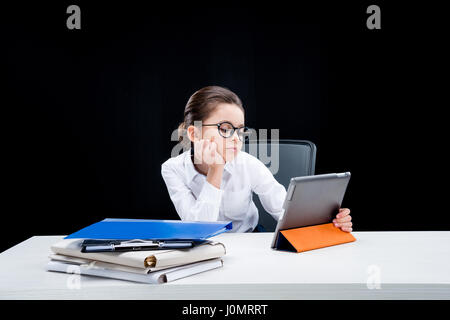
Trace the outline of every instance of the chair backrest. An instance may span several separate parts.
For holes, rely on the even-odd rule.
[[[268,139],[265,143],[251,141],[247,141],[244,146],[244,150],[256,156],[269,168],[277,181],[288,189],[291,177],[314,175],[315,170],[316,154],[317,149],[314,143],[306,140],[289,140],[281,139],[272,141]],[[259,211],[259,223],[267,232],[271,232],[275,230],[277,222],[270,214],[265,211],[257,195],[253,193],[253,200]],[[277,152],[277,146],[279,151],[278,164],[271,159],[272,155],[272,151]]]

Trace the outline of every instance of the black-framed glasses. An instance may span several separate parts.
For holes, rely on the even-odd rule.
[[[225,138],[229,138],[233,136],[234,133],[237,129],[239,139],[242,141],[249,137],[250,132],[250,128],[246,127],[247,126],[238,127],[234,127],[230,122],[226,121],[215,124],[202,124],[202,126],[217,126],[220,135]]]

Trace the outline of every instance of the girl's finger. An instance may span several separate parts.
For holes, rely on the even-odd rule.
[[[214,140],[214,136],[212,136],[209,141],[209,146],[210,144],[212,155],[213,153],[215,143]]]
[[[194,141],[194,153],[196,157],[195,156],[196,160],[198,158],[202,159],[203,155],[203,144],[204,140],[197,140],[199,141]]]
[[[204,140],[203,150],[205,151],[209,151],[209,140]]]
[[[337,227],[350,227],[352,226],[352,222],[347,222],[341,223],[337,222],[333,222],[333,224]]]
[[[347,208],[341,208],[340,210],[339,208],[339,213],[335,216],[338,218],[342,218],[350,214],[350,210]]]
[[[347,222],[348,222],[352,220],[352,217],[349,215],[346,216],[342,218],[337,218],[332,221],[340,223]]]
[[[212,152],[215,152],[217,149],[217,144],[214,142],[212,142],[210,143]]]
[[[352,232],[352,228],[350,227],[348,228],[343,228],[340,230],[347,232]]]
[[[215,153],[215,149],[214,144],[210,142],[209,144],[209,148],[208,151],[211,158],[214,159]]]
[[[205,161],[206,164],[211,165],[213,162],[213,158],[211,156],[212,147],[210,142],[207,138],[205,141],[204,153]]]
[[[352,227],[352,222],[348,222],[344,223],[340,223],[339,224],[338,223],[339,227],[343,228],[343,227],[347,228]]]

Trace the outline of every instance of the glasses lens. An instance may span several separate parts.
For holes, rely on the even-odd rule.
[[[219,128],[219,131],[222,136],[226,138],[230,137],[233,133],[234,130],[231,124],[227,123],[222,123]]]
[[[250,131],[248,127],[243,127],[238,130],[238,134],[241,141],[245,141],[244,140],[249,138],[250,134]]]

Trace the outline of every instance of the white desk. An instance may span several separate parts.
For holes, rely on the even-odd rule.
[[[50,245],[60,240],[63,236],[35,236],[7,250],[0,254],[0,299],[184,299],[189,300],[204,299],[231,300],[254,299],[438,299],[450,299],[450,232],[354,232],[356,242],[300,253],[281,252],[270,249],[272,233],[223,234],[214,238],[225,243],[227,250],[223,267],[162,285],[150,285],[111,279],[83,276],[77,279],[81,289],[70,289],[73,278],[80,276],[45,271]],[[377,277],[380,281],[377,290]]]

